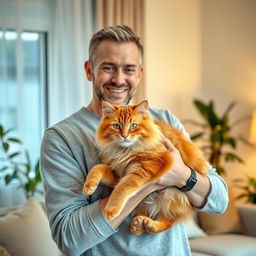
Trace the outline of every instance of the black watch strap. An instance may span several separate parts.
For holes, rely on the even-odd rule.
[[[191,171],[191,175],[187,181],[186,185],[178,189],[181,190],[183,192],[187,192],[193,189],[193,188],[197,182],[197,179],[195,170],[193,168],[189,167]]]

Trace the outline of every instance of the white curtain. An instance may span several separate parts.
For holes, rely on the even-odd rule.
[[[54,28],[51,43],[52,45],[50,53],[50,67],[49,74],[50,80],[49,91],[49,126],[57,122],[68,116],[82,107],[88,104],[91,98],[92,92],[91,84],[86,79],[83,66],[85,61],[88,59],[88,50],[89,40],[94,30],[93,13],[94,13],[93,0],[77,0],[73,1],[69,0],[56,0],[54,22]]]

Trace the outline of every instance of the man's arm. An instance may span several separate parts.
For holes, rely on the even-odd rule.
[[[199,208],[199,210],[214,214],[223,213],[227,207],[228,201],[228,195],[227,186],[224,180],[217,174],[216,169],[209,165],[208,169],[209,173],[208,175],[203,175],[196,173],[198,178],[198,182],[192,190],[186,193],[191,203],[195,208]],[[185,166],[179,155],[179,153],[171,143],[170,145],[170,150],[174,149],[172,153],[175,160],[171,171],[162,176],[158,183],[159,186],[176,186],[181,187],[186,184],[187,179],[190,177],[190,172],[189,167]],[[166,122],[182,131],[185,137],[189,138],[189,135],[186,131],[184,127],[177,117],[172,114],[167,110],[163,110],[157,111],[151,109],[151,114],[154,119],[160,119]]]
[[[85,179],[85,175],[74,156],[76,152],[72,149],[72,145],[68,145],[65,137],[55,129],[52,128],[47,130],[44,136],[41,149],[41,172],[44,183],[45,193],[45,201],[49,220],[53,238],[62,252],[68,255],[79,255],[103,241],[117,231],[106,221],[101,212],[99,205],[99,201],[91,202],[90,196],[82,195],[82,187]],[[75,148],[76,151],[80,149]]]
[[[225,183],[221,177],[215,173],[213,168],[209,167],[209,175],[204,175],[200,173],[196,172],[197,182],[193,188],[193,189],[187,192],[186,193],[191,204],[194,207],[210,213],[223,213],[227,207],[228,201],[228,196],[227,187]],[[191,174],[190,168],[184,164],[179,152],[174,146],[168,139],[164,138],[163,141],[165,145],[172,155],[174,160],[171,170],[165,174],[157,181],[157,185],[164,187],[175,186],[180,188],[186,185],[186,183],[189,178]]]

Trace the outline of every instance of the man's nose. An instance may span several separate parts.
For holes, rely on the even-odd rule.
[[[117,72],[113,73],[112,80],[111,78],[112,83],[115,83],[116,85],[120,85],[125,83],[126,79],[125,73],[121,71],[115,71]]]

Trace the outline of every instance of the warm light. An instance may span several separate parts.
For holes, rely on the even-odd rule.
[[[255,110],[252,116],[252,118],[250,130],[250,135],[249,139],[251,143],[256,143],[256,112]]]

